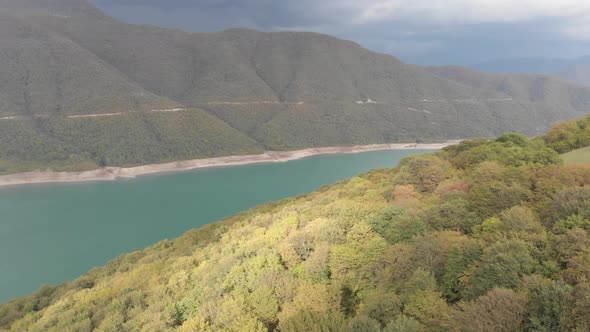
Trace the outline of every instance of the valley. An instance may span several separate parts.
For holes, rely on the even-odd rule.
[[[11,331],[115,330],[210,331],[308,331],[320,327],[338,331],[358,331],[358,326],[369,326],[373,332],[404,327],[401,331],[493,330],[498,326],[534,331],[549,326],[551,331],[583,330],[589,322],[587,313],[590,180],[589,165],[564,165],[560,155],[586,146],[590,142],[589,117],[556,125],[546,136],[530,139],[521,134],[505,134],[493,140],[468,140],[432,153],[399,159],[405,151],[381,151],[358,154],[322,156],[285,163],[233,167],[91,185],[54,185],[36,190],[4,188],[0,192],[0,208],[15,214],[17,221],[4,224],[3,243],[20,248],[1,252],[12,269],[1,277],[25,291],[54,271],[54,281],[71,278],[93,262],[103,261],[114,246],[102,246],[103,238],[127,251],[129,246],[165,236],[174,237],[189,228],[198,227],[173,240],[163,240],[148,248],[131,252],[60,286],[45,286],[35,293],[0,306],[0,329]],[[372,168],[383,155],[398,167],[373,170],[305,194],[262,205],[215,223],[200,224],[235,213],[240,203],[252,206],[266,200],[267,193],[285,192],[284,197],[309,190],[307,179],[337,180],[341,171],[354,167],[354,160]],[[51,260],[66,257],[72,262],[72,271],[53,270]],[[34,249],[50,240],[46,234],[60,234],[59,245],[51,244],[51,251]],[[27,255],[28,268],[27,272],[18,271],[20,253]],[[67,234],[82,234],[85,228],[93,237],[71,237]],[[24,238],[31,238],[32,244],[22,247]],[[225,207],[237,197],[238,206]],[[40,225],[27,228],[27,220]],[[62,203],[77,209],[61,209]],[[44,213],[45,218],[37,219],[35,213]],[[49,216],[45,204],[53,206]],[[41,266],[45,273],[33,272]]]
[[[0,0],[0,332],[226,332],[590,332],[590,56],[590,5],[579,1],[529,1],[526,6],[508,1],[332,0],[328,1],[208,0]]]
[[[22,173],[0,176],[0,187],[29,184],[48,183],[111,181],[158,173],[186,171],[203,168],[237,166],[264,163],[281,163],[319,155],[342,154],[353,154],[371,151],[378,151],[391,150],[395,151],[406,150],[434,150],[443,148],[461,142],[459,140],[442,143],[420,144],[382,144],[359,146],[314,148],[291,151],[268,151],[263,154],[251,155],[230,156],[213,158],[179,161],[163,164],[145,165],[127,168],[107,167],[95,170],[76,172],[34,172]]]
[[[74,278],[94,267],[102,265],[124,253],[149,246],[165,238],[174,238],[188,231],[267,202],[305,193],[374,168],[382,168],[397,164],[402,157],[432,151],[407,149],[403,150],[385,150],[352,154],[337,154],[316,156],[287,162],[200,169],[180,173],[147,175],[135,179],[126,177],[114,182],[64,183],[0,187],[0,208],[3,212],[0,227],[0,239],[3,249],[0,254],[0,264],[3,272],[0,278],[0,303],[33,291],[44,285],[56,285]],[[57,178],[62,183],[68,178]]]

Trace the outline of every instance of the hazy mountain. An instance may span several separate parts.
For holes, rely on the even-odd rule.
[[[580,58],[564,59],[536,58],[504,59],[491,61],[486,63],[478,64],[473,67],[484,71],[498,73],[517,73],[540,74],[546,74],[583,85],[590,86],[590,56],[578,57]]]
[[[0,119],[20,114],[19,125],[41,138],[16,140],[5,137],[0,141],[0,161],[11,161],[12,165],[28,161],[35,165],[67,164],[73,158],[97,164],[139,164],[153,161],[236,153],[265,149],[288,149],[317,146],[361,144],[485,136],[489,137],[508,131],[518,131],[531,135],[544,131],[554,121],[584,114],[590,105],[590,90],[543,77],[506,76],[492,80],[484,73],[469,72],[470,80],[459,80],[428,69],[406,64],[391,56],[369,51],[352,42],[314,33],[298,32],[267,33],[239,28],[216,33],[190,33],[177,30],[126,24],[110,18],[83,0],[0,0],[0,73]],[[187,107],[200,114],[209,113],[232,139],[211,145],[198,128],[183,126],[181,136],[201,136],[199,143],[180,155],[169,137],[180,134],[156,129],[150,122],[154,115],[145,111]],[[127,129],[125,142],[145,141],[145,135],[160,148],[153,149],[148,144],[128,154],[136,157],[106,157],[110,144],[115,144],[124,156],[125,148],[111,138],[123,136],[107,117],[76,118],[76,127],[66,115],[140,112],[145,115],[124,118],[127,126],[141,128],[142,135]],[[17,153],[39,140],[46,142],[49,153]],[[108,145],[98,147],[84,139],[86,123],[93,128],[94,138]],[[13,119],[0,120],[0,127],[14,127]],[[177,111],[160,116],[178,119]],[[243,142],[244,150],[234,148],[236,140]]]
[[[0,7],[3,11],[15,16],[21,16],[32,17],[38,15],[46,16],[47,15],[59,17],[71,17],[72,15],[78,17],[88,17],[111,20],[111,19],[98,9],[84,0],[0,0]]]
[[[494,91],[507,97],[517,100],[548,106],[552,105],[557,106],[564,100],[568,100],[572,103],[569,107],[571,111],[584,107],[590,100],[590,96],[587,95],[587,88],[576,85],[565,84],[560,80],[551,76],[543,75],[519,74],[496,74],[480,72],[470,68],[454,66],[428,67],[430,72],[456,82],[467,85],[482,93]]]
[[[583,85],[590,86],[590,61],[583,64],[579,64],[569,67],[558,72],[554,75],[563,79],[578,83]]]
[[[551,74],[559,72],[566,68],[574,66],[578,64],[586,64],[590,63],[590,55],[576,58],[546,58],[540,57],[534,58],[509,58],[492,60],[490,61],[473,65],[473,67],[479,70],[498,73],[517,73],[540,74]]]

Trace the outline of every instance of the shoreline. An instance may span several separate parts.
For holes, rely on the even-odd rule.
[[[405,143],[383,144],[363,145],[359,146],[323,147],[289,151],[268,151],[262,154],[250,155],[238,155],[188,160],[165,163],[145,165],[127,168],[121,167],[106,167],[88,171],[73,172],[34,171],[0,176],[0,187],[48,183],[64,183],[110,181],[135,178],[139,176],[161,173],[188,171],[203,168],[237,166],[263,163],[286,162],[319,155],[342,154],[350,154],[374,151],[389,150],[437,150],[457,143],[461,140],[450,140],[444,143],[421,144]]]

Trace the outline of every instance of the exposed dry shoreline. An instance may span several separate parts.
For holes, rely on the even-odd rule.
[[[444,143],[426,144],[380,144],[359,146],[310,148],[301,150],[287,151],[269,151],[263,154],[231,156],[180,161],[168,163],[147,165],[127,168],[117,167],[107,167],[89,171],[77,172],[63,172],[37,171],[0,176],[0,187],[29,184],[104,181],[114,181],[118,179],[133,178],[139,176],[157,173],[185,171],[201,168],[245,165],[249,164],[291,161],[317,155],[330,154],[345,154],[384,150],[426,149],[431,150],[440,149],[457,143],[459,141],[449,141]]]

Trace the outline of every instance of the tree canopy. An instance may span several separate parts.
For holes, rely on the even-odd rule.
[[[11,331],[171,331],[588,331],[590,324],[590,165],[563,166],[558,154],[561,136],[554,134],[531,140],[519,134],[506,134],[492,141],[476,140],[464,142],[429,155],[409,157],[396,168],[373,171],[306,195],[271,203],[188,233],[172,241],[165,240],[145,250],[130,253],[73,281],[56,287],[45,287],[33,294],[0,306],[0,329]]]

